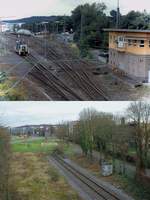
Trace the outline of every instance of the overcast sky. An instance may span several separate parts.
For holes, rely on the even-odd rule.
[[[49,15],[69,15],[74,8],[78,5],[84,3],[103,2],[107,4],[109,10],[114,9],[116,9],[117,1],[118,0],[23,0],[25,1],[19,0],[0,0],[0,17],[8,17],[12,18],[14,16],[15,18],[19,18],[32,16]],[[121,10],[122,13],[125,13],[132,9],[136,10],[140,10],[149,9],[150,7],[150,1],[148,0],[120,0]]]
[[[53,124],[65,121],[77,120],[79,115],[80,111],[86,108],[92,107],[99,111],[115,113],[121,113],[125,111],[129,104],[129,102],[125,102],[121,101],[123,102],[0,102],[0,122],[6,126],[14,126],[12,127],[31,124],[40,124],[51,123]]]

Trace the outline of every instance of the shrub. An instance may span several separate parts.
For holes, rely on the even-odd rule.
[[[53,155],[54,154],[62,155],[63,157],[64,153],[64,146],[60,144],[60,145],[56,147],[53,151]]]

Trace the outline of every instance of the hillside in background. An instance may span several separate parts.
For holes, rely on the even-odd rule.
[[[25,18],[14,20],[6,20],[3,22],[12,23],[38,23],[36,22],[40,23],[38,22],[49,21],[54,21],[58,19],[59,19],[60,16],[33,16],[31,17]]]

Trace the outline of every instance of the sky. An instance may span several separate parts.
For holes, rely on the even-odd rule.
[[[21,18],[26,17],[34,16],[51,15],[70,15],[72,10],[77,6],[84,3],[102,2],[106,3],[108,7],[108,10],[115,9],[117,4],[117,0],[27,0],[23,1],[19,0],[0,0],[0,17],[3,17],[3,19],[7,19],[7,17],[11,19]],[[133,9],[142,11],[143,10],[149,8],[150,3],[149,0],[120,0],[121,12],[122,13],[124,14]]]
[[[29,125],[48,124],[54,124],[59,123],[63,121],[68,121],[77,120],[79,116],[79,113],[85,108],[95,108],[97,111],[113,113],[113,114],[117,114],[125,112],[126,109],[130,103],[131,102],[125,102],[121,101],[123,102],[0,102],[0,124],[7,126],[13,127],[25,125]]]

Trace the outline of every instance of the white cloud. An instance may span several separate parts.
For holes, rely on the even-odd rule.
[[[85,108],[92,107],[99,111],[116,113],[121,112],[122,112],[126,109],[129,104],[129,102],[0,102],[0,122],[6,125],[7,126],[18,126],[27,124],[31,124],[52,123],[56,123],[61,121],[72,120],[76,120],[81,110]]]
[[[16,17],[16,18],[27,17],[25,16],[42,15],[59,15],[70,14],[73,9],[78,5],[82,3],[84,3],[103,2],[107,4],[109,10],[111,9],[115,9],[117,4],[117,0],[28,0],[24,1],[18,0],[0,0],[0,13],[1,17],[17,16]],[[135,10],[143,10],[149,8],[149,0],[138,1],[134,0],[131,1],[127,0],[120,0],[121,10],[124,14],[125,13],[130,10],[134,9]]]

